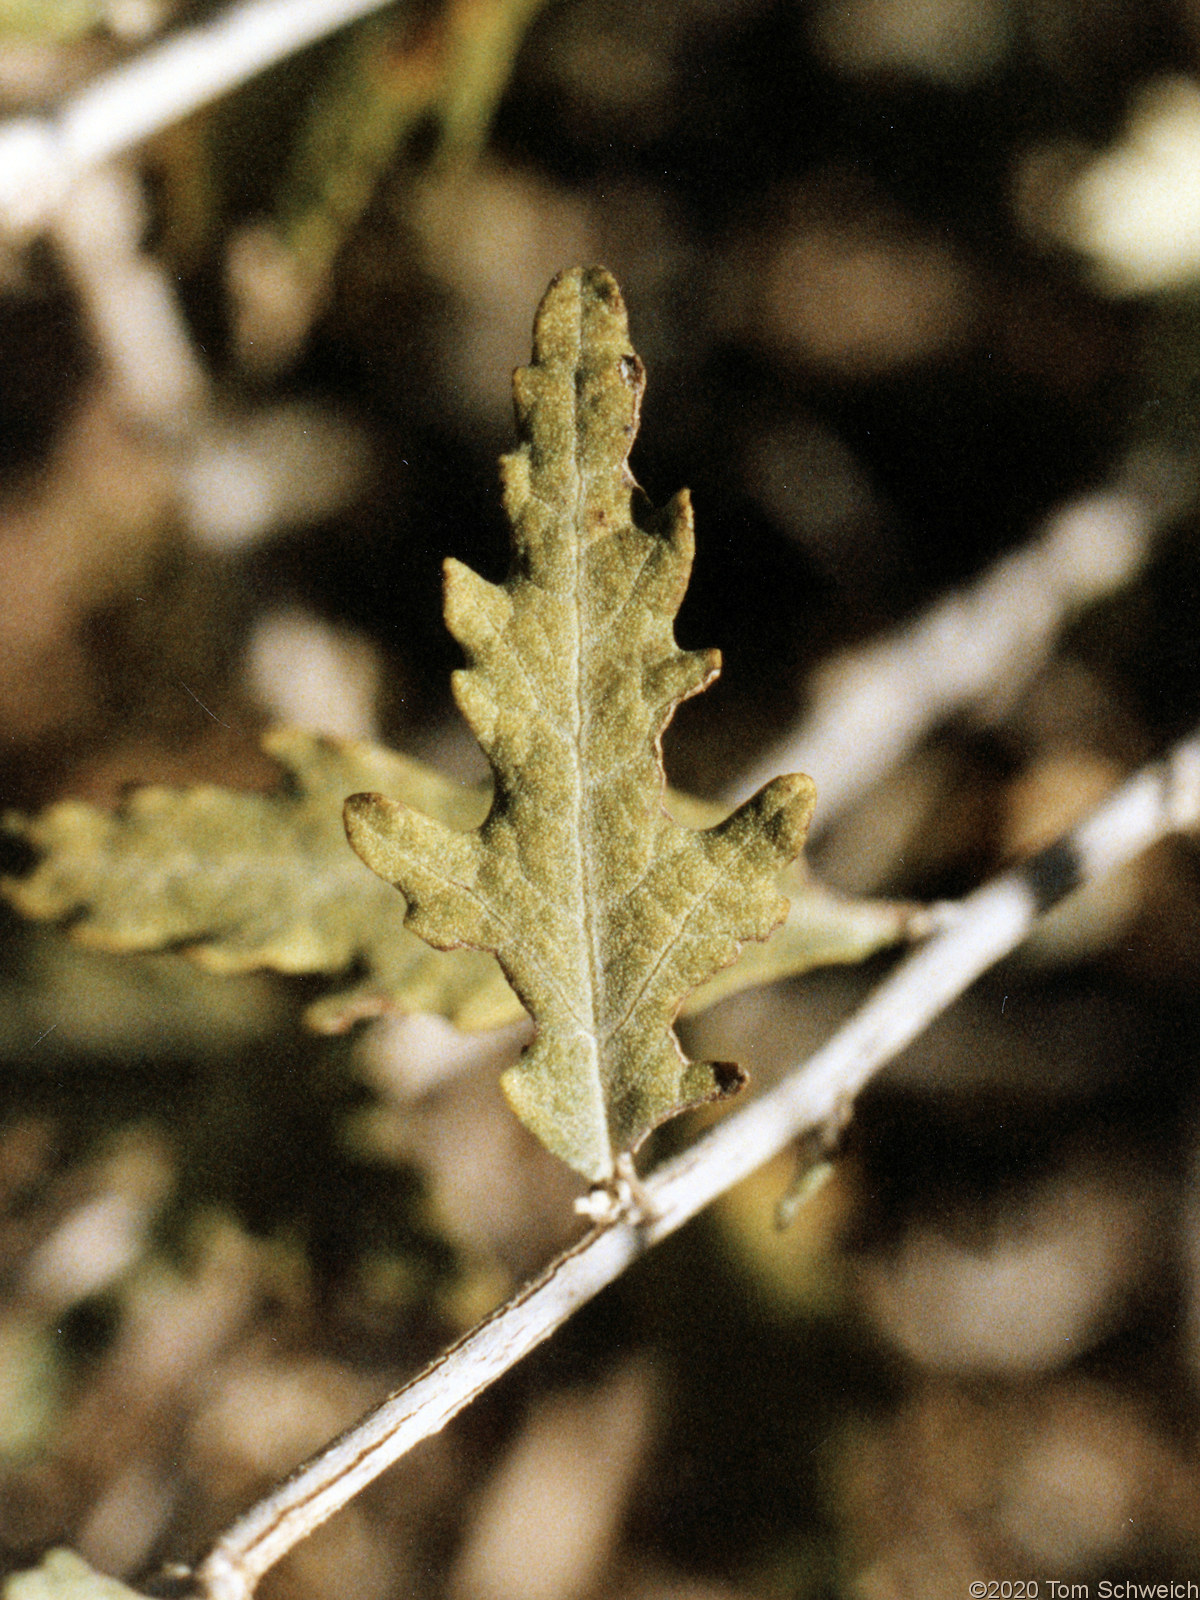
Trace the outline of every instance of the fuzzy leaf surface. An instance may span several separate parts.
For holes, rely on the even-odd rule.
[[[733,963],[716,972],[685,999],[679,1013],[687,1018],[734,994],[806,973],[822,966],[859,963],[880,950],[920,936],[927,930],[925,910],[914,903],[848,896],[828,888],[812,875],[802,857],[783,868],[776,885],[789,904],[784,920],[763,941],[747,943]],[[727,817],[729,808],[668,788],[666,802],[671,817],[690,828],[714,827]]]
[[[379,793],[353,796],[345,808],[349,838],[368,865],[404,893],[408,926],[437,948],[492,949],[539,1031],[503,1083],[516,1113],[546,1145],[592,1182],[611,1178],[617,1160],[665,1118],[733,1087],[736,1069],[686,1060],[671,1028],[685,996],[782,921],[787,909],[775,879],[802,846],[813,804],[813,784],[802,775],[775,779],[720,824],[699,831],[679,825],[665,810],[660,738],[679,702],[708,686],[720,668],[716,651],[680,651],[672,628],[693,564],[692,517],[686,492],[655,513],[627,468],[645,382],[617,285],[604,270],[592,267],[564,273],[552,284],[536,314],[533,361],[513,379],[520,447],[503,460],[505,505],[513,530],[513,563],[506,582],[494,586],[457,561],[446,563],[445,614],[469,664],[453,676],[454,697],[494,768],[492,808],[478,829],[456,830]]]
[[[59,802],[34,817],[9,817],[9,828],[35,848],[40,859],[29,875],[0,885],[13,907],[37,920],[70,920],[73,937],[89,947],[118,954],[181,948],[211,972],[229,973],[270,968],[291,973],[334,976],[352,967],[362,970],[359,981],[311,1004],[307,1020],[321,1031],[340,1031],[359,1018],[391,1011],[434,1011],[467,1030],[499,1026],[520,1019],[524,1011],[492,955],[468,950],[435,951],[404,927],[404,900],[364,867],[347,846],[341,815],[345,795],[371,782],[450,826],[468,827],[486,816],[491,789],[468,788],[385,748],[278,728],[264,742],[288,775],[285,788],[266,795],[212,787],[135,789],[116,812],[75,800]],[[764,944],[748,944],[739,957],[688,997],[681,1012],[688,1016],[729,994],[831,964],[856,962],[909,936],[912,908],[889,901],[855,900],[833,894],[794,864],[779,879],[790,905],[787,917]],[[667,809],[689,827],[709,827],[724,818],[724,809],[670,790]]]

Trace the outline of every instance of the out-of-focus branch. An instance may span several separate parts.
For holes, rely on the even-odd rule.
[[[97,345],[127,413],[172,448],[185,516],[203,542],[225,546],[257,538],[282,524],[327,515],[351,496],[364,471],[362,443],[350,428],[309,408],[283,407],[231,422],[216,415],[208,372],[186,326],[169,273],[143,246],[144,203],[135,161],[121,158],[142,140],[321,36],[384,5],[386,0],[244,0],[207,25],[177,33],[67,99],[55,117],[0,123],[0,232],[50,231],[83,301]],[[334,255],[376,185],[402,133],[439,105],[447,128],[439,149],[445,161],[472,153],[488,124],[524,30],[546,0],[447,0],[436,21],[407,53],[393,58],[385,21],[355,37],[320,95],[282,201],[283,240],[260,228],[258,271],[287,281],[279,299],[289,303],[281,350],[288,355],[302,337]],[[231,253],[232,278],[244,289],[254,279],[253,248],[244,237]],[[258,371],[269,370],[280,355],[279,338],[250,339]]]
[[[1199,731],[1177,746],[1164,763],[1143,769],[1106,799],[1074,830],[1024,864],[942,911],[940,931],[899,965],[858,1012],[829,1042],[768,1092],[651,1174],[632,1210],[593,1230],[505,1304],[242,1517],[220,1539],[196,1574],[204,1600],[248,1600],[259,1580],[282,1556],[421,1440],[432,1435],[653,1245],[800,1135],[839,1124],[865,1082],[909,1043],[986,969],[1020,943],[1043,912],[1084,882],[1101,877],[1170,832],[1200,827],[1200,737]]]
[[[207,25],[179,32],[98,80],[66,102],[54,119],[11,121],[0,127],[0,227],[18,232],[47,227],[81,297],[98,350],[125,414],[169,448],[185,519],[202,543],[226,546],[257,538],[286,523],[313,521],[354,495],[365,471],[365,449],[355,430],[309,407],[261,408],[249,418],[226,419],[215,412],[209,375],[191,336],[166,268],[142,247],[145,222],[142,183],[133,163],[112,157],[319,37],[375,9],[386,0],[244,0]]]
[[[1110,488],[1072,502],[1055,514],[1039,538],[996,564],[975,585],[944,598],[913,623],[824,663],[816,673],[806,716],[799,727],[770,749],[727,797],[731,804],[749,795],[777,771],[805,771],[816,781],[819,799],[814,829],[823,828],[854,804],[939,722],[961,709],[981,710],[1013,697],[1042,666],[1064,624],[1081,609],[1128,584],[1148,559],[1156,535],[1180,510],[1195,486],[1193,468],[1176,458],[1145,453],[1132,458]]]
[[[381,8],[388,0],[242,0],[208,23],[178,31],[93,82],[65,102],[55,116],[16,118],[0,128],[0,224],[17,233],[35,232],[45,225],[71,186],[87,172],[128,151],[210,101],[223,96],[263,70],[351,22]]]
[[[260,406],[248,415],[226,416],[215,406],[210,380],[163,264],[143,249],[144,213],[141,180],[131,163],[114,163],[91,172],[73,187],[52,219],[52,234],[87,312],[91,331],[122,410],[138,427],[159,440],[174,473],[185,523],[201,544],[225,549],[261,538],[282,526],[316,521],[352,499],[367,472],[367,448],[357,429],[313,405]]]
[[[160,264],[139,246],[146,222],[142,186],[132,167],[123,163],[106,165],[87,174],[71,191],[53,217],[53,235],[63,261],[79,292],[96,345],[129,413],[161,435],[177,438],[188,432],[210,400],[208,376],[193,343],[168,278]]]

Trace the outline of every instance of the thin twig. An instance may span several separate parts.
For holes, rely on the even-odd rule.
[[[260,540],[284,525],[303,525],[339,509],[356,494],[367,469],[366,445],[355,426],[309,403],[261,404],[240,415],[220,410],[210,377],[182,310],[171,274],[143,245],[145,226],[143,182],[133,162],[114,162],[92,171],[70,190],[51,220],[52,235],[89,318],[93,340],[106,371],[112,401],[142,436],[158,444],[160,464],[173,475],[183,522],[200,544],[211,549],[228,549]]]
[[[997,700],[1013,698],[1042,666],[1064,624],[1086,606],[1127,585],[1147,561],[1157,535],[1193,492],[1193,470],[1179,458],[1144,452],[1133,457],[1109,488],[1068,503],[1054,514],[1041,535],[988,570],[973,586],[950,594],[914,622],[822,664],[814,678],[806,715],[800,725],[771,748],[727,795],[731,804],[749,796],[778,771],[803,771],[814,777],[821,798],[816,827],[822,830],[852,806],[937,724],[961,709],[993,709]]]
[[[433,1434],[652,1246],[800,1135],[838,1119],[869,1078],[908,1044],[986,969],[1020,943],[1041,914],[1082,883],[1102,876],[1171,832],[1200,825],[1200,738],[1200,731],[1175,747],[1164,763],[1145,768],[1114,792],[1071,832],[1021,866],[944,910],[940,931],[896,968],[855,1015],[828,1043],[774,1087],[644,1180],[644,1214],[594,1229],[505,1304],[232,1525],[200,1566],[197,1577],[204,1600],[247,1600],[262,1575],[296,1544],[416,1444]]]
[[[244,0],[205,24],[180,30],[89,84],[62,105],[56,116],[15,118],[0,128],[0,220],[20,233],[43,227],[68,188],[84,173],[131,149],[211,101],[218,99],[265,69],[353,21],[381,8],[388,0]]]

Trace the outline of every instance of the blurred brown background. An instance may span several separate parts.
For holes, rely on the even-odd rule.
[[[1082,551],[1100,567],[1132,539],[1113,579],[1058,599],[1053,562],[1032,586],[988,589],[979,685],[938,702],[886,769],[819,820],[814,866],[843,889],[929,901],[957,895],[1043,841],[1197,718],[1200,678],[1194,454],[1200,338],[1200,13],[1182,0],[409,0],[291,58],[159,134],[0,234],[0,785],[23,811],[69,794],[112,803],[129,782],[273,784],[256,735],[276,720],[385,740],[466,779],[484,767],[447,694],[456,651],[440,623],[440,562],[453,554],[497,578],[507,558],[494,457],[512,441],[509,383],[549,276],[575,262],[602,260],[620,280],[650,383],[633,467],[654,501],[691,486],[699,548],[679,640],[724,651],[721,683],[681,712],[666,749],[671,782],[717,799],[777,743],[800,739],[830,663],[908,626],[1076,511]],[[1060,912],[1031,948],[977,985],[866,1096],[835,1177],[782,1236],[770,1220],[791,1168],[778,1162],[646,1260],[449,1429],[376,1484],[264,1582],[269,1600],[797,1600],[961,1597],[973,1579],[1200,1581],[1195,1109],[1200,862],[1178,842]],[[333,1042],[306,1035],[298,1018],[315,982],[205,976],[180,957],[105,957],[4,913],[0,1023],[0,1569],[17,1570],[57,1542],[154,1593],[163,1561],[198,1556],[227,1519],[465,1327],[573,1235],[572,1180],[511,1120],[495,1081],[519,1034],[460,1036],[434,1018],[397,1019]],[[0,110],[34,115],[221,9],[202,0],[7,0],[0,8]],[[729,999],[690,1025],[690,1048],[743,1061],[763,1083],[825,1038],[888,963]],[[879,685],[881,729],[924,693],[914,657]],[[1047,597],[1028,650],[1002,642]]]

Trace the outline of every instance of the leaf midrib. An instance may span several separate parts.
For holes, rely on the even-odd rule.
[[[588,555],[586,517],[590,485],[582,462],[580,412],[581,386],[576,380],[583,366],[585,305],[582,291],[579,296],[575,369],[570,378],[572,393],[572,450],[574,485],[573,526],[574,627],[576,752],[574,761],[576,829],[583,932],[586,946],[588,985],[585,1034],[592,1057],[592,1084],[596,1118],[602,1127],[608,1128],[600,1059],[599,1016],[603,1014],[604,959],[597,913],[595,843],[587,799],[587,761],[593,716],[587,692],[586,619],[584,612],[584,573]]]

